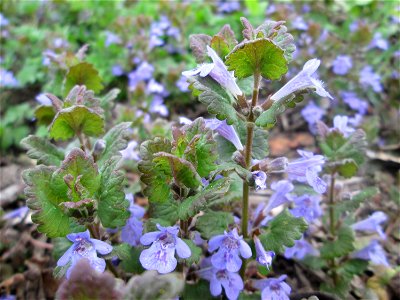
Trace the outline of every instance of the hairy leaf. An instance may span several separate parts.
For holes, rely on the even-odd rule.
[[[59,237],[63,237],[72,232],[77,225],[66,215],[63,212],[59,206],[59,204],[65,200],[62,193],[60,194],[50,182],[56,167],[49,167],[41,165],[31,169],[25,170],[22,175],[24,181],[27,186],[25,189],[25,194],[27,197],[27,206],[33,211],[32,220],[34,223],[38,224],[38,231],[44,233],[50,238]]]
[[[344,226],[338,231],[336,240],[332,241],[326,241],[322,247],[320,251],[321,253],[321,257],[327,259],[331,259],[344,256],[348,254],[355,249],[354,246],[354,234],[353,230],[349,227]]]
[[[187,198],[179,205],[178,210],[178,215],[181,220],[186,220],[190,217],[192,217],[198,213],[203,209],[207,207],[212,205],[214,200],[218,199],[224,195],[229,189],[231,178],[223,178],[209,184],[205,189],[193,196]]]
[[[43,125],[49,125],[52,121],[53,120],[56,113],[55,112],[54,108],[51,106],[39,105],[35,110],[35,117],[36,119],[38,124]]]
[[[366,199],[370,198],[374,196],[379,193],[379,189],[375,187],[366,187],[361,191],[353,196],[348,200],[344,200],[335,205],[335,210],[336,218],[338,218],[339,217],[341,213],[346,213],[350,214],[356,210],[362,203],[366,201]]]
[[[73,87],[77,85],[85,85],[88,89],[92,90],[97,93],[103,89],[102,80],[97,71],[92,64],[85,62],[81,62],[69,68],[68,72],[65,79],[64,88],[64,95],[66,96]]]
[[[191,251],[191,255],[189,258],[183,259],[179,259],[179,261],[183,261],[189,268],[192,264],[195,264],[199,262],[201,258],[202,253],[202,249],[200,247],[196,246],[192,240],[184,239],[183,240],[189,247]]]
[[[206,46],[211,44],[211,37],[205,34],[191,34],[189,38],[190,47],[194,56],[195,56],[197,64],[198,63],[204,63],[207,59],[208,55],[207,54],[207,50]]]
[[[209,113],[215,115],[216,115],[217,119],[222,120],[226,119],[228,124],[232,124],[236,122],[237,118],[236,111],[232,105],[235,101],[229,93],[215,81],[209,76],[204,77],[198,76],[193,76],[191,80],[193,80],[190,86],[195,96],[199,96],[199,101],[206,105]]]
[[[234,71],[237,78],[243,78],[251,76],[257,73],[261,74],[264,78],[272,80],[277,80],[288,71],[287,65],[288,63],[284,56],[284,51],[277,46],[270,40],[264,38],[261,38],[250,41],[246,41],[236,46],[233,50],[227,57],[225,62],[229,71]]]
[[[28,150],[27,155],[31,158],[37,160],[39,164],[59,166],[61,162],[64,158],[64,152],[44,138],[39,137],[30,135],[21,141],[21,145]]]
[[[83,133],[89,136],[100,136],[104,131],[104,121],[101,115],[89,108],[85,106],[79,105],[76,105],[60,110],[56,115],[50,127],[50,136],[57,140],[66,140],[70,138],[74,137],[74,135],[79,133]]]
[[[115,126],[109,130],[103,138],[105,142],[106,147],[97,161],[98,164],[101,165],[110,158],[114,156],[120,156],[120,151],[126,148],[129,137],[129,130],[131,123],[129,122],[124,122]]]
[[[178,208],[178,204],[175,200],[167,199],[166,201],[153,203],[154,202],[150,202],[149,207],[149,214],[154,218],[165,220],[167,223],[168,221],[168,226],[174,225],[178,219],[179,221]]]
[[[307,222],[302,218],[295,218],[292,214],[285,210],[268,223],[267,230],[260,235],[260,239],[265,248],[273,251],[277,253],[284,253],[285,247],[290,247],[294,246],[294,241],[301,239],[301,238],[308,227]]]
[[[111,228],[121,227],[125,225],[128,217],[129,219],[130,214],[128,210],[129,205],[129,201],[125,199],[124,186],[125,174],[121,171],[116,169],[116,165],[119,159],[117,156],[106,161],[100,171],[101,176],[100,187],[97,194],[98,204],[98,208],[97,212],[101,222],[104,227]]]
[[[234,222],[234,219],[232,213],[225,212],[221,211],[214,211],[208,210],[203,215],[198,218],[196,224],[196,228],[204,239],[208,240],[212,237],[219,234],[223,234],[224,231],[228,229],[228,226]]]

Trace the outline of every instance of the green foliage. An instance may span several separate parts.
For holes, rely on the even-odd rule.
[[[52,144],[44,138],[39,137],[30,135],[21,141],[21,145],[27,150],[27,155],[33,159],[37,159],[38,164],[42,164],[50,166],[52,165],[59,166],[64,158],[64,151],[63,151]]]
[[[96,112],[89,108],[85,106],[80,105],[76,105],[60,110],[56,115],[50,127],[50,136],[57,140],[65,140],[69,139],[73,137],[77,134],[83,133],[89,136],[100,136],[104,131],[104,121],[102,117]]]
[[[350,214],[356,210],[363,203],[369,198],[371,198],[377,194],[379,193],[379,189],[375,187],[367,187],[363,189],[363,190],[351,197],[351,199],[342,201],[336,204],[335,207],[335,214],[337,219],[342,213],[346,213]]]
[[[124,188],[124,183],[125,177],[123,172],[119,170],[116,170],[116,165],[120,159],[117,156],[106,161],[100,171],[101,176],[100,183],[100,187],[97,194],[98,204],[98,210],[97,212],[101,222],[104,227],[111,228],[121,227],[125,225],[127,219],[130,215],[128,210],[129,202],[125,197]]]
[[[184,259],[180,259],[178,260],[183,261],[189,268],[192,264],[196,264],[199,263],[202,254],[202,250],[200,247],[196,246],[192,240],[184,239],[183,240],[189,247],[191,251],[191,256],[188,258]]]
[[[69,68],[68,72],[65,79],[64,90],[64,96],[67,96],[70,91],[74,86],[79,85],[85,85],[89,90],[93,90],[96,93],[100,92],[103,88],[103,86],[101,82],[102,80],[98,72],[93,65],[85,62],[81,62]]]
[[[261,74],[264,78],[272,80],[277,80],[288,71],[287,65],[287,61],[284,56],[284,51],[277,46],[271,41],[265,38],[261,38],[250,41],[246,41],[240,44],[227,56],[226,63],[229,71],[234,71],[237,78],[243,78],[251,76],[255,74]]]
[[[294,246],[294,241],[301,239],[301,238],[308,227],[307,222],[302,218],[298,218],[291,216],[293,215],[286,210],[277,216],[271,221],[269,223],[267,228],[259,237],[262,243],[266,250],[271,250],[277,253],[284,253],[285,247],[290,247]]]
[[[333,259],[338,257],[342,257],[348,254],[355,249],[354,246],[354,234],[353,230],[349,227],[343,226],[337,233],[335,240],[331,241],[326,241],[322,247],[320,251],[321,253],[321,257],[327,259]]]
[[[212,237],[219,234],[223,234],[224,231],[228,229],[228,226],[234,222],[232,214],[227,212],[207,210],[204,214],[199,217],[196,223],[196,228],[204,239],[208,240]]]
[[[41,165],[33,169],[29,169],[23,172],[23,178],[26,185],[25,193],[27,197],[27,206],[33,211],[32,220],[34,223],[38,224],[38,231],[45,233],[49,238],[58,237],[64,237],[71,232],[76,226],[72,219],[64,214],[59,205],[61,202],[65,201],[65,192],[57,189],[57,186],[50,184],[55,168]]]
[[[230,94],[215,81],[208,76],[204,77],[198,76],[193,76],[191,80],[193,80],[189,87],[193,90],[193,95],[198,96],[200,102],[206,105],[209,113],[215,115],[217,119],[222,120],[226,120],[229,125],[236,123],[237,118],[236,111],[232,105],[234,100]]]
[[[197,299],[201,294],[201,299],[206,300],[211,300],[215,299],[210,293],[209,283],[205,280],[201,280],[195,284],[186,284],[183,293],[180,298],[180,299],[184,300],[188,300]]]
[[[118,124],[112,128],[104,135],[103,140],[105,141],[106,147],[98,158],[97,163],[101,166],[105,162],[114,156],[120,156],[119,150],[120,151],[126,148],[129,137],[129,129],[132,123],[128,122],[124,122]]]
[[[54,108],[51,106],[39,105],[35,110],[35,117],[37,120],[38,124],[47,125],[49,125],[52,121],[54,119],[55,113]]]

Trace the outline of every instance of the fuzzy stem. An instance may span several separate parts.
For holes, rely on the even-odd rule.
[[[253,139],[254,127],[254,118],[253,109],[258,101],[259,91],[259,87],[261,79],[261,75],[258,73],[254,73],[254,82],[252,99],[251,103],[250,112],[247,121],[247,134],[245,152],[245,168],[251,169],[251,159]],[[243,181],[243,191],[242,214],[242,234],[245,239],[248,238],[248,225],[249,191],[249,185],[247,181]],[[246,261],[247,260],[243,259],[243,263],[240,273],[243,279],[244,278],[246,266]]]

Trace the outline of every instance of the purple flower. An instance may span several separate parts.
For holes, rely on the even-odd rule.
[[[314,89],[317,94],[322,97],[328,97],[332,99],[332,97],[323,87],[323,82],[313,77],[312,76],[318,68],[320,64],[320,60],[316,59],[312,59],[306,62],[302,70],[298,74],[285,84],[282,88],[272,95],[270,99],[276,101],[283,99],[297,92],[298,91],[302,91],[308,89]]]
[[[307,256],[317,256],[319,253],[310,243],[303,238],[300,240],[296,240],[294,246],[289,248],[286,248],[284,255],[287,259],[295,258],[296,259],[301,260],[305,258]]]
[[[348,137],[356,130],[353,128],[348,126],[349,119],[347,116],[343,116],[337,115],[339,116],[335,116],[333,121],[334,125],[334,127],[329,130],[334,131],[338,131],[343,134],[344,137]]]
[[[125,196],[130,202],[129,210],[131,215],[127,221],[126,225],[122,228],[121,233],[121,237],[122,241],[127,243],[132,246],[136,246],[140,245],[140,239],[142,235],[143,231],[143,224],[140,219],[144,216],[145,212],[144,208],[138,205],[134,204],[134,199],[132,193]]]
[[[7,26],[9,24],[9,20],[1,13],[0,14],[0,26],[3,27]]]
[[[293,184],[290,181],[286,180],[281,180],[277,182],[273,182],[271,185],[271,189],[275,191],[274,192],[270,198],[267,206],[264,208],[263,213],[266,217],[270,211],[275,208],[281,205],[290,201],[291,201],[291,197],[289,194],[294,188]]]
[[[340,93],[340,94],[342,98],[344,103],[345,103],[352,109],[358,111],[359,114],[364,115],[365,115],[368,109],[368,102],[362,99],[358,98],[357,94],[353,92],[346,92],[344,91]]]
[[[287,275],[282,275],[278,278],[273,278],[257,280],[253,280],[253,286],[258,289],[262,291],[262,300],[289,300],[289,295],[291,291],[290,286],[283,281],[287,278]]]
[[[180,91],[184,92],[188,92],[189,90],[189,83],[187,81],[186,77],[182,75],[178,81],[176,82],[176,86],[178,87]]]
[[[152,102],[150,104],[149,111],[152,113],[157,113],[162,116],[164,117],[168,116],[169,112],[167,107],[164,103],[164,101],[162,97],[158,95],[155,95],[153,98]]]
[[[122,67],[118,64],[114,65],[112,67],[112,74],[115,76],[120,76],[124,74],[124,71]]]
[[[216,132],[227,140],[231,142],[236,148],[237,150],[242,151],[244,148],[237,133],[232,125],[228,125],[225,120],[221,121],[217,119],[205,119],[205,123],[206,127]]]
[[[265,250],[260,240],[257,236],[254,236],[253,240],[254,240],[256,252],[256,259],[258,263],[265,266],[269,269],[272,263],[272,260],[275,255],[276,254],[272,251],[265,251]]]
[[[218,5],[217,3],[218,11],[220,13],[231,13],[240,10],[240,2],[238,1],[219,1]]]
[[[380,224],[386,222],[388,218],[386,214],[380,211],[376,211],[378,212],[374,212],[371,216],[364,220],[355,223],[351,226],[353,230],[359,231],[363,231],[371,233],[376,232],[379,234],[382,239],[386,239],[386,236]]]
[[[71,261],[71,266],[67,269],[66,277],[69,278],[71,271],[78,261],[83,258],[88,259],[92,268],[99,272],[104,272],[106,264],[104,259],[97,257],[97,252],[103,255],[109,254],[113,250],[112,246],[102,241],[95,239],[90,238],[90,234],[88,230],[84,231],[86,232],[72,233],[67,235],[67,237],[73,244],[64,254],[58,261],[56,266],[64,266]]]
[[[199,75],[202,77],[209,75],[236,98],[243,94],[239,87],[237,85],[233,73],[228,71],[225,65],[221,59],[217,54],[211,47],[207,46],[207,51],[208,55],[213,59],[213,63],[202,64],[196,68],[192,70],[182,72],[182,74],[190,80],[192,76]]]
[[[121,38],[117,35],[111,32],[108,31],[104,34],[106,35],[105,46],[108,47],[113,44],[120,44],[122,42]]]
[[[145,61],[143,61],[137,68],[136,70],[129,73],[128,76],[129,81],[128,85],[130,90],[134,90],[139,82],[144,81],[150,80],[153,76],[154,68],[152,65]]]
[[[259,171],[253,171],[252,174],[253,178],[255,182],[256,191],[257,190],[263,190],[267,188],[266,182],[267,176],[265,172],[263,171],[257,170]]]
[[[167,29],[166,34],[166,35],[175,39],[178,40],[180,39],[180,32],[179,28],[175,27],[172,27],[171,25],[171,27]]]
[[[19,86],[19,83],[17,79],[15,78],[13,73],[4,69],[0,68],[0,88],[5,87],[15,87]]]
[[[215,297],[222,293],[222,287],[224,288],[226,296],[230,300],[236,300],[239,295],[241,290],[243,290],[244,286],[241,276],[236,273],[223,269],[218,269],[214,267],[209,267],[202,269],[198,272],[200,277],[205,279],[210,282],[210,290],[211,294]]]
[[[368,65],[363,68],[360,72],[359,77],[360,75],[359,81],[361,85],[365,88],[371,87],[374,91],[378,93],[383,91],[383,87],[380,81],[380,76],[373,71],[372,67]]]
[[[292,22],[292,27],[299,30],[304,31],[308,30],[309,27],[305,20],[301,16],[297,16]]]
[[[325,162],[324,156],[320,155],[315,155],[311,152],[302,150],[296,150],[302,158],[296,160],[288,163],[287,172],[290,180],[296,180],[300,182],[307,182],[316,192],[321,194],[326,191],[327,185],[318,175],[319,172],[322,171],[322,166]]]
[[[377,240],[372,240],[369,245],[358,251],[352,254],[351,257],[365,260],[369,260],[373,263],[377,265],[380,265],[389,266],[388,260],[387,260],[385,251],[384,251],[383,247],[379,244]]]
[[[177,262],[175,255],[175,251],[180,258],[189,258],[191,255],[191,251],[187,244],[183,240],[178,237],[179,228],[177,225],[168,227],[164,227],[158,224],[156,225],[159,231],[147,233],[141,237],[140,242],[144,245],[151,245],[150,248],[143,250],[139,259],[143,267],[148,270],[156,270],[161,274],[172,272],[176,268]]]
[[[387,40],[383,38],[381,33],[380,32],[376,32],[374,35],[372,40],[368,48],[377,48],[382,50],[386,50],[389,48],[389,44]]]
[[[51,101],[46,95],[42,93],[42,94],[37,95],[35,98],[36,101],[40,104],[46,106],[52,106],[52,102]]]
[[[124,160],[136,160],[136,161],[140,160],[140,158],[137,150],[135,150],[138,145],[139,144],[135,141],[132,141],[128,143],[127,148],[121,151],[120,152]]]
[[[22,207],[15,209],[10,212],[7,213],[2,216],[2,218],[6,220],[15,219],[21,219],[25,217],[28,213],[29,212],[29,208],[26,206],[22,206]]]
[[[346,55],[338,55],[334,61],[333,62],[333,72],[337,75],[346,75],[348,72],[352,67],[352,60],[350,56]]]
[[[310,131],[315,134],[316,132],[316,125],[317,121],[320,121],[325,114],[326,112],[312,101],[310,102],[309,102],[307,106],[306,106],[302,109],[301,114],[303,117],[307,122],[309,126]]]
[[[238,272],[242,264],[242,260],[240,259],[239,254],[244,258],[248,258],[251,257],[252,253],[251,249],[248,244],[244,241],[242,236],[239,236],[236,227],[230,232],[225,231],[224,235],[218,235],[210,239],[208,244],[209,248],[208,247],[209,252],[212,252],[219,248],[218,252],[214,253],[211,259],[211,262],[214,267],[218,269],[226,269],[230,272]]]
[[[69,45],[67,41],[61,38],[56,38],[53,40],[53,44],[54,48],[65,48],[69,46],[67,45]]]
[[[348,122],[351,126],[356,127],[360,125],[362,121],[363,117],[361,114],[355,114],[354,117],[349,118],[348,121]]]
[[[301,217],[305,218],[305,220],[311,223],[313,221],[319,218],[323,213],[320,204],[321,199],[320,195],[306,195],[308,194],[293,198],[293,202],[295,203],[295,207],[289,211],[296,217]]]

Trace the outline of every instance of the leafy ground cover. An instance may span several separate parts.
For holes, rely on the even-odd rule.
[[[399,297],[399,120],[399,7],[390,1],[314,2],[201,1],[187,2],[73,1],[23,2],[3,1],[1,11],[0,87],[1,115],[1,214],[0,279],[1,297],[5,299],[121,299],[198,299],[218,297],[232,299],[303,299],[315,296],[321,299],[395,299]]]

